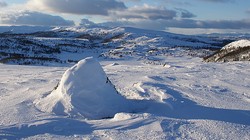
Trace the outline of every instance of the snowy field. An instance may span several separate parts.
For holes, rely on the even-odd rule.
[[[102,119],[94,120],[78,117],[77,118],[57,115],[40,111],[35,105],[35,101],[46,96],[54,89],[64,73],[70,67],[32,66],[8,65],[0,64],[0,139],[89,139],[122,139],[126,140],[133,139],[222,139],[229,139],[250,140],[250,62],[210,63],[204,63],[201,58],[189,57],[176,57],[170,56],[165,58],[165,65],[144,64],[143,61],[133,60],[99,60],[105,72],[116,88],[123,96],[134,103],[130,111],[117,113],[114,117]]]

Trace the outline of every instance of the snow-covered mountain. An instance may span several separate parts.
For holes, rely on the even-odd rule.
[[[3,31],[0,34],[0,62],[4,63],[43,65],[48,65],[57,63],[64,64],[78,61],[87,56],[91,56],[107,58],[120,59],[133,56],[137,57],[137,59],[145,59],[145,61],[151,61],[152,57],[166,56],[171,55],[179,56],[188,55],[203,57],[209,55],[214,52],[214,50],[222,47],[224,43],[228,41],[228,39],[221,39],[197,36],[193,36],[181,35],[163,32],[124,27],[110,28],[96,28],[74,27],[56,27],[52,28],[38,27],[37,29],[34,27],[20,26],[19,28],[15,26],[16,27],[5,27],[0,28]],[[34,32],[31,31],[32,28]]]
[[[220,50],[214,54],[203,59],[207,62],[220,62],[237,61],[250,61],[250,41],[248,40],[239,40],[234,42],[233,42],[225,46]]]

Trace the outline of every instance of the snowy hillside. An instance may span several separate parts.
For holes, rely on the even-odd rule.
[[[225,41],[228,40],[204,37],[179,35],[165,32],[145,30],[133,28],[124,28],[120,27],[114,28],[89,28],[89,29],[82,27],[61,27],[47,28],[41,32],[41,26],[32,32],[30,30],[34,28],[22,27],[13,27],[13,29],[10,27],[2,27],[5,32],[0,33],[0,63],[33,65],[43,65],[60,64],[75,63],[87,56],[91,56],[117,59],[128,58],[135,55],[139,59],[145,59],[145,61],[150,61],[151,57],[174,55],[177,56],[190,55],[199,57],[203,57],[209,55],[214,52],[214,49],[221,48]]]
[[[220,62],[237,61],[250,61],[250,41],[248,40],[240,40],[231,43],[222,48],[222,49],[211,56],[208,57],[204,59],[207,62]]]

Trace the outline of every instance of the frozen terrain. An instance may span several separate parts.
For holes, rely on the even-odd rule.
[[[118,59],[131,57],[131,55],[135,56],[146,61],[153,58],[150,56],[167,55],[176,55],[180,56],[185,55],[192,55],[200,57],[203,57],[211,54],[211,49],[218,49],[224,46],[225,42],[231,41],[231,40],[220,38],[213,38],[197,36],[190,36],[174,34],[165,32],[145,30],[133,28],[120,27],[114,28],[95,28],[73,27],[54,27],[54,28],[41,31],[41,27],[36,28],[32,28],[22,27],[8,27],[0,27],[0,59],[0,63],[14,64],[37,65],[65,64],[78,62],[80,60],[84,57],[91,56]],[[6,32],[1,32],[4,28]],[[29,30],[34,29],[34,33]]]
[[[11,53],[26,54],[26,50],[31,53],[24,57],[28,65],[16,65],[24,60],[10,61],[6,64],[0,64],[0,139],[105,139],[119,139],[123,140],[134,139],[230,139],[250,140],[250,62],[205,63],[201,57],[214,51],[206,47],[219,48],[215,44],[221,44],[223,40],[214,40],[210,38],[176,35],[166,33],[137,30],[129,28],[109,29],[95,29],[83,30],[90,34],[103,33],[101,37],[95,40],[83,39],[68,37],[71,35],[75,36],[78,31],[82,36],[83,29],[70,28],[71,32],[60,32],[60,38],[47,38],[25,37],[20,40],[33,41],[30,45],[23,45],[17,36],[10,35],[9,38],[2,37],[1,39],[7,41],[4,39],[15,40],[12,45],[4,44],[0,47],[7,46],[1,50],[2,59],[9,58]],[[114,112],[106,116],[96,117],[88,117],[82,105],[90,105],[90,108],[108,110],[113,104]],[[101,66],[95,61],[88,72],[79,73],[75,70],[88,66],[84,60],[75,65],[75,62],[88,56],[94,56]],[[48,61],[40,63],[33,59],[34,52],[39,52],[39,58],[54,58],[61,61]],[[60,51],[50,54],[46,50],[54,49],[52,44],[62,44],[54,47],[63,46]],[[105,96],[100,96],[94,81],[105,91],[111,91]],[[103,39],[109,36],[112,31],[113,34],[123,32],[125,36],[117,36],[103,42]],[[82,95],[83,91],[79,89],[88,87],[91,94]],[[76,91],[77,95],[70,100],[68,91]],[[117,109],[117,105],[130,106],[123,110]],[[72,73],[67,73],[71,71],[77,75],[73,80],[69,78]],[[68,109],[81,109],[72,114]],[[76,88],[68,84],[76,80]],[[24,49],[12,49],[13,44]],[[76,77],[86,77],[83,83]],[[119,102],[114,104],[110,99],[117,101],[118,97]],[[116,90],[107,88],[114,85]],[[44,44],[38,47],[33,47],[40,43]],[[60,98],[49,97],[53,94]],[[79,51],[70,52],[71,48]],[[59,107],[49,101],[58,103]],[[109,78],[106,86],[106,75]],[[68,92],[58,92],[63,90],[64,88]],[[93,41],[96,46],[92,49]],[[181,46],[186,43],[190,46]],[[97,72],[100,76],[94,76]],[[73,46],[68,45],[75,42]],[[61,36],[66,35],[66,39]],[[42,50],[43,45],[46,49]],[[86,102],[91,99],[90,103]]]
[[[89,139],[249,139],[250,133],[250,96],[249,89],[250,77],[249,73],[250,69],[250,62],[218,63],[202,63],[200,58],[170,57],[167,59],[168,63],[165,67],[158,65],[145,64],[139,61],[101,61],[104,69],[110,79],[123,96],[137,103],[133,112],[122,112],[115,114],[114,118],[95,120],[90,120],[83,118],[73,118],[42,112],[35,107],[34,101],[43,97],[50,93],[57,84],[67,67],[22,66],[12,65],[0,65],[1,70],[0,74],[1,78],[0,87],[0,137],[10,139],[20,138],[33,139],[80,139],[84,138]]]

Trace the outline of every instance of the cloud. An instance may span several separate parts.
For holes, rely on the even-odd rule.
[[[219,2],[223,3],[228,2],[232,2],[236,0],[198,0],[201,1],[214,2]]]
[[[0,1],[0,8],[3,7],[7,7],[8,6],[6,2],[2,1]]]
[[[113,21],[101,23],[97,24],[97,25],[101,26],[116,27],[133,27],[145,29],[156,30],[164,30],[166,29],[166,25],[163,24],[162,20],[152,21],[154,20],[140,20],[138,21]]]
[[[248,14],[250,14],[250,9],[249,9],[245,12]]]
[[[126,7],[124,3],[116,0],[29,0],[27,4],[30,7],[32,7],[36,9],[54,11],[52,12],[65,13],[73,14],[86,15],[108,15],[109,11],[113,10],[122,9],[126,9]]]
[[[28,11],[18,11],[20,12],[2,13],[0,15],[0,23],[2,24],[19,25],[31,25],[48,26],[69,26],[74,25],[74,22],[72,21],[66,20],[59,16],[53,16],[51,15],[38,12]]]
[[[203,20],[205,21],[200,20],[184,19],[180,20],[177,20],[165,21],[165,24],[169,27],[187,28],[201,28],[222,29],[250,29],[250,20]]]
[[[242,33],[244,34],[249,32],[250,30],[250,29],[246,30],[247,29],[242,30],[236,29],[237,30],[233,29],[211,29],[195,28],[196,29],[192,28],[168,28],[167,32],[178,33],[192,35],[203,34],[207,34],[220,33],[224,34],[225,33]]]
[[[177,28],[194,28],[213,29],[250,29],[250,20],[217,20],[219,21],[213,20],[207,20],[201,21],[203,20],[184,19],[178,20],[174,19],[172,20],[162,20],[156,21],[158,22],[148,20],[142,21],[136,23],[136,26],[144,26],[144,28],[154,29],[152,28],[160,29],[164,29],[172,27]]]
[[[188,19],[183,19],[179,20],[175,19],[171,20],[153,20],[143,19],[145,20],[129,21],[120,21],[106,22],[101,25],[110,26],[125,26],[141,28],[156,30],[165,30],[169,28],[180,28],[193,29],[197,28],[208,29],[233,29],[237,30],[242,29],[250,29],[250,20],[220,20],[216,21],[210,20],[205,21]]]
[[[175,18],[177,16],[177,12],[173,10],[169,10],[164,7],[162,7],[150,6],[146,4],[142,6],[136,6],[123,10],[117,11],[113,11],[111,15],[116,19],[119,18],[119,19],[134,20],[142,19],[157,20],[161,19],[168,20]]]
[[[81,19],[80,25],[86,27],[95,27],[98,25],[92,21],[91,21],[88,19]]]
[[[193,29],[197,28],[208,29],[250,29],[250,20],[201,20],[191,19],[197,16],[187,10],[179,8],[173,9],[175,10],[170,10],[162,6],[152,6],[145,4],[141,6],[136,6],[130,7],[126,9],[121,10],[113,11],[109,13],[111,15],[107,16],[107,21],[100,24],[96,24],[87,20],[82,20],[82,25],[101,26],[125,26],[141,28],[156,30],[165,30],[171,28],[180,28]]]
[[[192,13],[184,9],[178,8],[175,10],[178,10],[180,12],[181,18],[192,18],[197,16]]]
[[[121,0],[119,1],[126,2],[140,2],[142,0]]]

